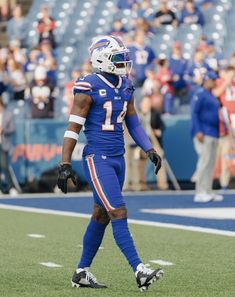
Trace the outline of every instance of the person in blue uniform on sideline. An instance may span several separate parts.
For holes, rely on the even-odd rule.
[[[204,77],[202,86],[195,94],[192,99],[192,135],[195,149],[198,155],[198,159],[196,169],[192,179],[196,184],[196,193],[194,197],[194,201],[197,202],[222,201],[223,197],[212,192],[213,173],[216,159],[216,155],[219,133],[219,114],[220,104],[218,99],[213,94],[213,90],[217,76],[215,72],[209,71],[211,72],[206,73]]]
[[[64,141],[62,155],[62,159],[59,170],[58,187],[67,194],[67,181],[70,177],[76,183],[71,166],[71,156],[78,139],[80,131],[83,125],[87,141],[83,154],[83,166],[86,177],[93,191],[94,203],[93,214],[83,238],[83,253],[71,281],[73,287],[106,288],[106,285],[98,283],[95,277],[89,270],[91,264],[102,241],[107,225],[111,223],[115,241],[134,271],[138,287],[141,291],[145,291],[152,283],[163,275],[163,269],[153,270],[143,264],[138,255],[132,237],[128,228],[126,203],[122,195],[122,189],[125,173],[124,150],[123,121],[125,121],[128,131],[134,140],[143,150],[154,164],[156,175],[161,166],[161,158],[154,149],[138,118],[134,105],[134,99],[133,95],[134,89],[132,82],[127,78],[132,62],[129,57],[129,51],[118,37],[112,36],[105,36],[95,39],[90,48],[90,58],[93,67],[100,71],[81,78],[76,81],[73,89],[74,101],[67,130],[64,135]]]

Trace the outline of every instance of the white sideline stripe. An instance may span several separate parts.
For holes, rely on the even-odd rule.
[[[174,263],[167,261],[159,259],[155,260],[150,260],[149,262],[156,264],[158,264],[164,266],[169,266],[176,265]]]
[[[64,267],[62,265],[51,262],[41,262],[38,264],[51,268],[59,268]]]
[[[26,193],[17,195],[16,199],[39,199],[58,198],[66,198],[66,200],[68,199],[81,198],[85,198],[87,197],[92,198],[92,192],[84,192],[72,193],[72,192],[67,195],[63,193]],[[8,200],[12,200],[13,198],[8,194],[1,195],[0,193],[0,201],[4,199]]]
[[[161,214],[188,217],[198,218],[205,219],[226,220],[235,220],[235,207],[212,207],[210,208],[179,208],[181,209],[176,208],[172,209],[173,208],[163,209],[141,209],[140,211],[143,213]]]
[[[231,237],[235,237],[235,232],[233,231],[229,231],[216,229],[200,227],[196,226],[188,226],[175,224],[147,221],[135,220],[132,219],[127,221],[134,224],[142,225],[159,227],[166,228],[184,230],[198,232],[212,234],[222,235]]]
[[[43,234],[27,234],[28,237],[35,238],[45,238],[45,235]]]
[[[204,233],[220,235],[232,237],[235,237],[235,232],[231,231],[221,230],[217,229],[207,228],[192,226],[185,226],[176,224],[164,223],[148,221],[140,220],[128,219],[128,222],[134,224],[141,225],[158,227],[174,229],[191,231]],[[5,209],[12,210],[29,212],[38,213],[49,214],[65,216],[74,217],[85,218],[89,218],[92,216],[91,215],[72,212],[64,211],[59,211],[47,209],[43,209],[30,207],[17,206],[11,205],[0,204],[0,209]]]
[[[142,198],[143,197],[148,198],[149,195],[154,196],[154,195],[159,196],[166,196],[173,195],[175,199],[176,198],[181,198],[181,196],[185,196],[192,195],[192,199],[193,201],[193,196],[195,193],[195,191],[191,190],[176,191],[172,190],[166,191],[159,191],[155,190],[157,191],[136,191],[132,192],[132,191],[123,192],[124,197],[129,196],[133,196],[137,198]],[[91,191],[87,192],[81,192],[83,191],[75,193],[72,192],[67,195],[63,193],[26,193],[17,195],[17,199],[21,198],[26,199],[37,198],[35,199],[44,198],[63,198],[70,199],[79,198],[90,197],[92,198],[93,196]],[[235,197],[235,190],[228,190],[223,196],[227,199],[232,199]],[[12,197],[8,194],[0,194],[0,200],[3,199],[7,199],[12,200]]]

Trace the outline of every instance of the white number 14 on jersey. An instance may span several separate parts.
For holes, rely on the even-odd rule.
[[[112,110],[113,106],[112,105],[112,101],[106,101],[103,106],[104,109],[106,109],[106,115],[104,124],[102,126],[102,130],[110,131],[114,131],[114,124],[111,123],[112,114]],[[125,101],[123,106],[123,110],[122,110],[117,118],[116,124],[117,123],[122,123],[126,114],[127,109],[127,105],[128,103],[129,102]]]

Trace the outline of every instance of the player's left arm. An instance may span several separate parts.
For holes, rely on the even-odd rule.
[[[149,139],[149,138],[140,122],[136,111],[134,102],[134,98],[133,96],[130,102],[127,107],[127,111],[125,119],[126,125],[129,132],[131,136],[137,145],[143,149],[149,158],[154,164],[156,168],[155,173],[157,174],[159,170],[161,167],[161,159],[153,147]]]

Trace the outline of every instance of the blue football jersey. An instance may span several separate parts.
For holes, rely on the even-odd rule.
[[[109,156],[115,156],[124,154],[124,146],[123,123],[126,113],[128,103],[130,102],[133,95],[134,89],[132,82],[126,77],[119,77],[119,83],[115,86],[110,82],[101,74],[97,73],[94,73],[78,79],[75,83],[73,90],[74,95],[78,93],[84,93],[90,96],[93,101],[85,122],[84,129],[87,140],[87,145],[84,150],[84,154],[103,154]]]

